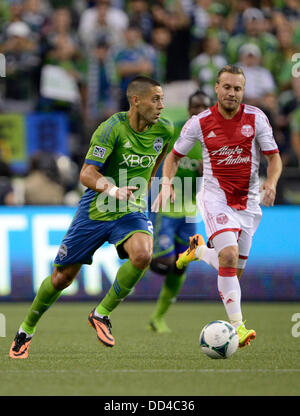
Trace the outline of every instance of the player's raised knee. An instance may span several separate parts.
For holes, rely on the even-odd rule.
[[[219,261],[220,265],[221,265],[229,267],[237,267],[238,257],[238,246],[229,246],[222,249],[219,254]]]
[[[152,258],[152,251],[143,249],[140,249],[135,252],[131,254],[130,259],[133,265],[138,268],[142,270],[143,270],[149,266]]]

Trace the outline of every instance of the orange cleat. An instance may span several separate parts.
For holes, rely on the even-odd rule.
[[[9,356],[14,359],[23,359],[28,358],[28,352],[31,340],[32,340],[32,336],[30,337],[28,336],[23,332],[20,333],[18,332],[15,337],[9,352]]]
[[[191,237],[190,238],[190,243],[188,249],[179,255],[179,257],[176,262],[176,264],[177,268],[181,270],[182,268],[187,266],[190,262],[200,259],[196,258],[195,253],[196,248],[200,246],[205,245],[205,242],[201,234],[197,234]]]
[[[94,315],[95,308],[90,314],[88,318],[89,325],[95,329],[97,333],[97,337],[100,342],[105,346],[109,347],[113,347],[115,345],[115,341],[113,335],[112,337],[111,328],[112,327],[110,319],[106,316],[105,316],[101,318]]]

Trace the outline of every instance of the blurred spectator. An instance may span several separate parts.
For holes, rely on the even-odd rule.
[[[191,29],[194,42],[197,43],[203,39],[207,35],[207,30],[210,24],[210,18],[209,14],[208,9],[212,2],[212,0],[195,0],[195,4],[193,9],[192,20],[192,24]]]
[[[272,127],[274,136],[279,149],[283,165],[283,166],[287,166],[291,164],[293,159],[290,142],[289,135],[286,135],[285,132],[286,122],[284,116],[281,114],[277,95],[273,92],[267,92],[262,98],[259,107],[264,111],[267,116]]]
[[[96,9],[96,19],[93,25],[87,33],[81,36],[81,40],[87,50],[94,47],[96,43],[96,40],[100,37],[104,38],[105,37],[110,46],[115,45],[122,43],[123,37],[123,28],[116,26],[113,21],[109,19],[109,10],[110,12],[109,2],[101,1],[98,5]]]
[[[253,1],[251,0],[240,0],[231,4],[231,9],[229,15],[226,20],[226,24],[228,32],[233,36],[244,33],[245,31],[243,15],[246,10],[252,7]]]
[[[8,0],[2,0],[0,4],[0,33],[1,33],[5,25],[5,24],[9,19],[9,4]]]
[[[0,53],[4,53],[6,60],[6,67],[5,90],[4,95],[6,111],[23,112],[29,112],[35,107],[38,90],[38,77],[40,64],[39,49],[38,43],[32,38],[32,34],[30,28],[26,23],[19,21],[15,21],[7,26],[5,33],[6,40],[0,47]]]
[[[288,21],[294,23],[295,25],[299,25],[300,16],[300,12],[299,1],[297,0],[285,0],[283,3],[283,8],[282,6],[281,11]]]
[[[166,82],[170,82],[180,80],[188,80],[190,76],[190,54],[191,38],[190,27],[192,20],[192,18],[184,7],[184,2],[180,0],[176,0],[173,2],[168,2],[164,0],[157,0],[152,7],[152,14],[155,27],[156,26],[166,26],[170,31],[171,35],[171,41],[167,50],[166,75]]]
[[[24,179],[24,203],[27,205],[59,205],[64,203],[64,189],[60,184],[59,172],[54,157],[48,153],[38,152],[31,157],[30,162],[30,168],[28,176]]]
[[[142,32],[143,38],[146,42],[151,42],[151,35],[153,28],[153,23],[152,16],[149,10],[147,0],[128,0],[128,15],[130,24],[138,26]]]
[[[115,64],[110,51],[109,46],[105,38],[99,38],[95,47],[89,57],[88,61],[87,74],[86,96],[85,103],[86,101],[85,109],[86,119],[89,126],[92,130],[101,122],[112,115],[114,113],[118,111],[119,105],[119,91],[117,78]]]
[[[75,48],[79,54],[79,38],[77,34],[72,27],[72,16],[70,10],[65,7],[59,7],[53,11],[47,30],[41,40],[42,57],[45,57],[49,51],[55,49],[58,39],[65,39],[66,44],[73,45],[74,50]]]
[[[82,80],[82,76],[80,64],[82,63],[80,59],[81,57],[80,52],[76,44],[72,40],[72,39],[65,34],[59,34],[46,54],[44,64],[53,67],[58,67],[63,69],[69,77],[70,77],[79,85]],[[71,105],[80,106],[80,97],[78,97],[78,102],[74,102],[66,98],[64,99],[59,93],[59,98],[43,95],[41,98],[38,109],[44,111],[49,111],[49,109],[54,109],[69,110]],[[43,82],[41,85],[41,90],[43,90]]]
[[[209,26],[207,32],[207,36],[213,36],[217,37],[222,47],[222,53],[224,53],[226,46],[230,36],[226,26],[227,16],[228,11],[225,5],[221,3],[212,3],[208,9],[210,20]]]
[[[138,26],[129,26],[124,34],[125,45],[118,48],[114,57],[116,64],[117,74],[119,78],[120,82],[121,95],[120,102],[120,110],[124,111],[128,110],[128,103],[126,95],[126,89],[131,79],[135,76],[140,74],[152,77],[154,76],[156,55],[153,47],[143,41],[142,34]]]
[[[289,120],[288,120],[290,115],[296,108],[300,106],[300,78],[299,76],[297,77],[291,77],[291,84],[290,89],[284,91],[279,94],[278,101],[281,109],[281,113],[285,116],[289,124]]]
[[[292,25],[286,22],[277,27],[276,33],[279,44],[279,49],[275,59],[276,75],[275,74],[276,79],[279,89],[284,90],[290,88],[291,84],[291,79],[292,67],[294,63],[292,61],[292,56],[296,53],[296,49],[293,44],[293,39],[294,33]]]
[[[22,16],[24,9],[24,0],[9,0],[8,3],[8,19],[7,24],[18,21],[22,21]]]
[[[253,105],[260,107],[261,100],[265,94],[275,92],[276,86],[272,75],[270,71],[261,65],[262,55],[260,50],[258,46],[254,44],[245,44],[240,48],[239,52],[240,60],[237,65],[243,69],[245,76],[246,80],[244,98],[244,102]]]
[[[289,107],[290,111],[288,115],[291,138],[292,149],[297,159],[298,167],[300,167],[300,110],[299,112],[300,106],[300,74],[297,76],[292,76],[292,90],[289,99]]]
[[[8,165],[3,161],[2,161],[0,157],[0,205],[15,205],[16,203],[15,199],[14,190],[11,181],[12,173]]]
[[[221,44],[217,36],[211,36],[205,38],[203,42],[203,52],[193,59],[191,63],[191,73],[192,77],[198,84],[200,89],[206,93],[210,98],[215,98],[215,93],[214,88],[216,77],[220,69],[225,66],[227,62],[225,56],[221,52]]]
[[[298,107],[291,115],[291,125],[290,123],[291,131],[291,140],[292,148],[295,154],[297,159],[298,166],[300,169],[300,107]]]
[[[38,0],[24,0],[24,7],[22,17],[23,21],[27,23],[31,29],[33,33],[39,36],[42,34],[46,24],[48,20],[47,16],[50,12],[50,9],[46,7],[45,2]]]
[[[295,166],[297,162],[295,154],[293,151],[291,143],[291,130],[295,131],[296,126],[297,122],[291,120],[295,117],[295,115],[298,108],[300,108],[300,77],[291,77],[291,82],[290,89],[284,91],[279,94],[278,99],[278,103],[280,115],[281,125],[281,129],[289,148],[289,157],[287,161],[287,166]]]
[[[103,20],[103,16],[106,5],[107,9],[105,13],[105,23],[107,27],[111,28],[118,34],[123,31],[128,27],[129,20],[127,15],[124,10],[117,8],[112,6],[110,0],[97,0],[96,4],[97,5],[91,8],[87,8],[82,14],[80,18],[79,24],[78,31],[80,38],[84,45],[90,46],[93,41],[95,35],[97,35],[96,30],[99,24],[99,12],[101,23]],[[98,11],[100,6],[100,12]]]
[[[77,161],[82,150],[81,146],[84,135],[84,128],[82,116],[84,77],[85,58],[81,53],[77,39],[71,28],[71,15],[69,10],[65,8],[59,8],[54,11],[53,18],[53,26],[47,35],[44,39],[44,61],[41,73],[40,94],[37,111],[46,112],[63,112],[68,118],[70,128],[69,143],[72,156]]]
[[[278,47],[278,42],[275,36],[271,33],[266,33],[264,30],[264,16],[261,10],[254,8],[249,8],[244,11],[243,16],[243,21],[245,29],[245,33],[238,34],[230,38],[227,45],[226,52],[229,63],[233,64],[238,61],[238,52],[241,46],[247,43],[253,43],[260,47],[263,59],[262,65],[268,69],[274,74],[275,72],[275,58]]]
[[[163,26],[157,26],[153,29],[152,34],[151,43],[156,52],[156,56],[155,73],[154,78],[158,81],[162,83],[166,83],[167,59],[167,51],[171,41],[171,32],[167,27]]]

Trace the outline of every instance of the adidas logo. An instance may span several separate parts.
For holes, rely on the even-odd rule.
[[[208,135],[207,137],[209,138],[214,137],[216,137],[216,135],[212,130]]]
[[[125,148],[131,148],[132,147],[130,142],[128,140],[124,145]]]

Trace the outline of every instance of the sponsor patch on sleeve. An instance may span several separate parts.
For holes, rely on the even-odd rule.
[[[93,156],[100,158],[100,159],[104,158],[106,151],[106,149],[102,147],[95,145],[97,146],[94,146],[93,152]]]

